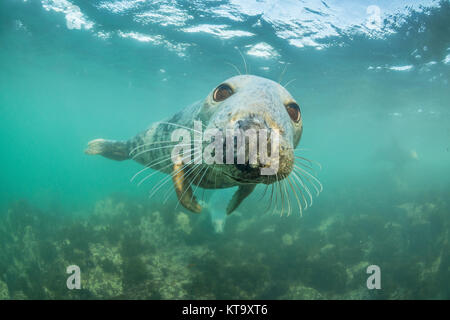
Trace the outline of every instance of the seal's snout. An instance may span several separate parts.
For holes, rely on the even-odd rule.
[[[263,181],[268,184],[275,177],[283,177],[287,175],[286,169],[290,172],[289,158],[285,152],[293,148],[286,148],[286,139],[280,132],[277,126],[271,126],[272,122],[267,117],[267,115],[261,115],[257,113],[241,113],[238,119],[231,121],[229,128],[234,135],[232,138],[227,131],[227,139],[224,141],[223,150],[224,163],[233,164],[230,168],[230,175],[236,179],[241,181],[254,182]],[[274,177],[267,177],[272,174]]]
[[[269,129],[264,120],[258,117],[251,117],[236,121],[236,128],[240,130],[246,131],[251,129],[256,130],[264,129],[268,130]]]

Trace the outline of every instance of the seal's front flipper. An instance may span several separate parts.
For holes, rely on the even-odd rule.
[[[239,186],[238,190],[235,192],[227,207],[227,213],[228,215],[232,213],[241,203],[254,189],[256,186],[256,184],[246,184],[248,185],[243,185]]]
[[[184,175],[185,173],[184,169],[181,169],[183,165],[182,163],[174,165],[173,170],[175,173],[172,178],[174,185],[176,193],[180,203],[187,209],[195,213],[201,213],[202,207],[198,203],[194,195],[188,179],[186,179]]]
[[[107,158],[119,161],[125,160],[129,159],[129,155],[128,146],[126,142],[110,140],[100,139],[96,139],[89,142],[85,153],[91,155],[101,155]]]

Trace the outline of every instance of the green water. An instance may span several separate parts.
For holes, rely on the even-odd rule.
[[[206,2],[72,1],[78,11],[66,1],[5,1],[0,4],[0,148],[2,152],[0,195],[0,299],[78,299],[83,298],[206,299],[448,299],[450,278],[449,232],[450,226],[450,2],[380,2],[384,26],[375,32],[364,27],[369,2],[304,1],[270,2],[234,1]],[[162,176],[138,186],[129,179],[143,167],[131,161],[119,162],[83,154],[87,142],[95,138],[128,139],[152,124],[201,99],[224,80],[237,74],[237,69],[284,83],[296,79],[286,87],[301,106],[304,130],[298,153],[323,165],[317,176],[325,188],[308,211],[281,217],[266,211],[268,196],[261,200],[264,188],[260,187],[227,219],[222,233],[216,232],[210,218],[213,207],[196,216],[178,206],[173,192],[166,202],[163,197],[148,199],[149,192]],[[81,268],[82,290],[66,289],[66,267],[75,264]],[[367,290],[367,266],[378,265],[381,270],[381,290]],[[212,24],[220,30],[213,34],[191,28]],[[228,202],[233,192],[224,190],[214,201]],[[161,188],[161,195],[171,194],[170,183]],[[261,42],[271,48],[255,54]],[[204,198],[207,203],[213,194],[206,192]]]

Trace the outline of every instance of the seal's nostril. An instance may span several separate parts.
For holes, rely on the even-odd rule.
[[[246,122],[242,120],[238,120],[236,123],[237,128],[240,129],[245,130],[246,128]]]

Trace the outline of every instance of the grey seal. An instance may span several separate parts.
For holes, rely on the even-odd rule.
[[[294,152],[300,141],[303,130],[303,120],[299,105],[287,89],[272,80],[252,75],[239,75],[228,79],[217,86],[203,99],[183,109],[168,119],[155,123],[150,127],[127,141],[119,141],[100,139],[90,141],[85,153],[91,155],[101,155],[107,158],[119,161],[132,159],[149,168],[168,174],[172,179],[179,202],[190,211],[199,213],[202,209],[193,192],[192,185],[210,189],[238,187],[227,207],[228,214],[234,211],[252,192],[257,184],[272,185],[272,197],[275,187],[276,195],[287,199],[290,213],[291,205],[288,194],[293,193],[301,213],[303,205],[308,208],[308,202],[312,203],[311,191],[314,187],[318,194],[322,189],[321,182],[311,173],[304,169],[312,163],[307,158],[297,156]],[[224,130],[232,128],[236,129],[278,130],[280,139],[279,146],[279,167],[276,175],[262,176],[259,169],[263,164],[252,165],[248,163],[232,165],[224,164],[188,164],[172,163],[171,154],[174,145],[171,137],[175,129],[182,128],[193,130],[193,121],[201,121],[206,129],[215,129]],[[296,160],[301,161],[297,166]]]

